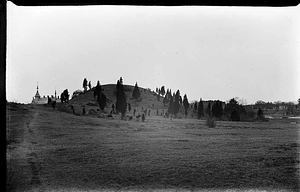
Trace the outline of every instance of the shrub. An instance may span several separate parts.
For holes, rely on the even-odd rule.
[[[207,117],[206,124],[209,128],[214,128],[216,126],[215,119],[211,117],[209,117],[208,119]]]

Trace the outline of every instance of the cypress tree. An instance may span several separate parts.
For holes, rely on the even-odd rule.
[[[198,104],[195,100],[194,107],[194,111],[198,111],[197,110],[198,106],[197,108]]]
[[[165,94],[165,87],[163,85],[161,88],[161,93],[163,97]]]
[[[169,100],[168,96],[169,98],[169,90],[168,88],[165,96],[167,100],[168,98]]]
[[[181,95],[180,97],[179,95],[179,103],[182,107],[182,101],[183,103],[182,99]]]
[[[101,110],[103,111],[106,105],[107,100],[105,95],[106,94],[102,93],[101,92],[100,97],[97,97],[97,101]]]
[[[218,117],[221,119],[223,115],[223,109],[222,102],[218,100]]]
[[[88,82],[86,78],[84,78],[83,83],[84,92],[86,92],[87,88],[87,84]]]
[[[91,88],[91,81],[89,81],[88,86],[90,90]]]
[[[165,95],[165,97],[163,98],[163,102],[164,108],[168,102],[167,95]]]
[[[260,107],[257,113],[258,118],[261,120],[263,119],[263,111]]]
[[[179,111],[180,105],[179,99],[180,95],[180,91],[178,89],[175,95],[174,108],[174,112],[175,116]]]
[[[200,101],[198,105],[198,117],[199,119],[204,116],[204,108],[202,99],[200,97]]]
[[[171,95],[169,103],[168,112],[170,114],[174,114],[174,103],[173,98]]]
[[[206,109],[206,113],[210,118],[212,114],[212,111],[210,102],[209,102],[207,107]]]
[[[102,90],[99,80],[98,79],[97,84],[94,90],[94,99],[95,97],[96,96],[99,98],[101,94]]]
[[[186,93],[184,96],[183,103],[183,105],[185,109],[185,114],[187,117],[187,111],[189,107],[189,104]]]
[[[137,82],[136,82],[132,95],[132,97],[136,100],[140,98],[140,91],[138,87]]]
[[[121,112],[121,119],[123,120],[125,116],[127,104],[126,103],[126,99],[124,90],[122,77],[119,78],[121,79],[117,81],[117,98],[116,107],[117,111]]]

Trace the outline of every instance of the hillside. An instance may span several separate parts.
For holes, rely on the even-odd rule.
[[[126,102],[130,104],[131,106],[131,111],[128,113],[133,113],[134,108],[135,109],[141,113],[142,109],[145,110],[145,109],[149,110],[150,108],[150,116],[152,115],[156,115],[157,113],[157,109],[159,110],[159,114],[160,114],[164,111],[165,113],[167,110],[167,105],[165,108],[163,105],[163,98],[164,97],[160,96],[160,101],[157,100],[157,95],[155,92],[139,87],[141,95],[141,101],[137,101],[133,99],[132,98],[132,94],[134,87],[135,86],[129,85],[124,85],[124,87],[126,98]],[[70,100],[69,103],[74,106],[75,110],[81,108],[85,107],[87,112],[91,109],[95,109],[93,110],[99,109],[97,102],[93,95],[94,91],[94,87],[92,89],[87,91],[87,92],[76,97]],[[112,108],[112,104],[116,104],[116,97],[114,93],[116,86],[116,84],[107,84],[105,85],[101,85],[103,91],[107,98],[107,105],[104,111],[104,113],[109,113]]]

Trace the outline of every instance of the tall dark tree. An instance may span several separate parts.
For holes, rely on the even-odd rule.
[[[217,118],[221,119],[222,115],[223,115],[223,111],[222,102],[218,100],[213,104],[212,109],[212,115]]]
[[[64,94],[67,104],[69,100],[69,94],[68,89],[65,89],[64,92]]]
[[[174,112],[175,116],[179,111],[180,105],[179,99],[180,95],[180,91],[178,89],[175,95],[174,108]]]
[[[198,116],[199,119],[204,116],[204,108],[202,99],[200,97],[200,100],[198,106],[198,114],[197,112]]]
[[[184,96],[183,103],[183,105],[185,109],[185,114],[187,118],[187,111],[189,107],[189,104],[186,93]]]
[[[65,89],[61,94],[61,102],[64,103],[68,103],[69,97],[68,89]]]
[[[263,111],[260,107],[257,113],[258,118],[262,120],[263,118]]]
[[[196,113],[198,106],[198,104],[195,100],[194,106],[194,110]]]
[[[158,94],[161,95],[161,91],[159,87],[158,92]]]
[[[106,105],[107,99],[104,93],[101,93],[99,97],[97,97],[97,101],[101,110],[103,111]]]
[[[65,102],[65,98],[63,92],[62,92],[60,96],[61,103],[64,103]]]
[[[156,86],[156,93],[158,93],[158,88]]]
[[[163,102],[164,108],[168,102],[167,95],[167,93],[163,99]]]
[[[164,96],[165,94],[165,87],[163,85],[160,90],[161,90],[161,95]]]
[[[246,111],[242,105],[238,105],[240,104],[235,100],[237,99],[232,98],[232,100],[231,98],[227,104],[226,104],[224,109],[224,113],[227,117],[233,121],[239,121],[240,119],[240,115],[242,114],[246,114]]]
[[[84,92],[88,91],[87,90],[87,84],[88,82],[86,78],[84,78],[83,83]]]
[[[167,98],[165,99],[170,99],[168,98],[169,94],[169,89],[167,89],[165,97]]]
[[[210,102],[209,102],[207,107],[205,111],[206,115],[207,114],[210,118],[212,114],[211,110],[211,106]]]
[[[140,91],[138,87],[137,82],[136,83],[134,89],[132,93],[132,97],[136,100],[140,98]]]
[[[94,90],[94,98],[97,96],[99,98],[101,94],[102,90],[99,80],[98,79],[97,84]]]
[[[179,103],[181,107],[182,105],[182,103],[183,101],[181,96],[179,96]]]
[[[91,81],[89,81],[88,86],[90,90],[91,88]]]
[[[127,104],[126,103],[126,98],[124,90],[122,77],[119,78],[121,79],[117,81],[117,92],[116,96],[117,98],[116,107],[117,111],[121,112],[121,119],[123,120],[125,116]]]
[[[171,95],[169,102],[168,113],[170,114],[174,114],[174,101],[172,96]]]

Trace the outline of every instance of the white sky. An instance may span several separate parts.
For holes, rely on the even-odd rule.
[[[175,92],[178,88],[182,95],[187,94],[189,100],[198,100],[201,96],[204,100],[213,99],[227,100],[233,97],[245,98],[250,103],[254,103],[258,100],[271,101],[296,101],[300,96],[300,7],[275,8],[239,7],[153,7],[131,6],[72,6],[19,7],[7,1],[7,77],[6,82],[7,100],[27,103],[31,101],[36,92],[36,86],[38,81],[40,95],[53,95],[56,87],[58,95],[67,87],[71,95],[76,89],[82,89],[82,82],[85,77],[95,86],[98,79],[102,84],[115,83],[122,75],[124,83],[134,85],[137,80],[139,86],[154,89],[163,85]]]

